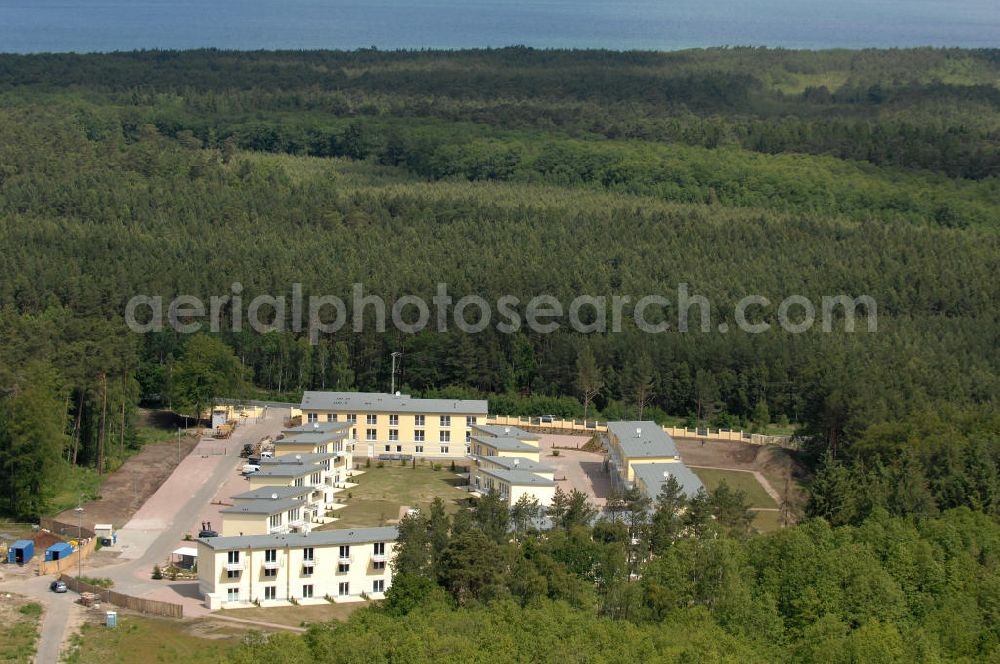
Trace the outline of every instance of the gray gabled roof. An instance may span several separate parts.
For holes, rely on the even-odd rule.
[[[625,457],[629,458],[646,457],[678,457],[677,447],[671,436],[664,431],[659,425],[651,421],[618,421],[608,423],[608,431],[617,438]]]
[[[438,399],[421,399],[402,394],[395,395],[383,393],[305,391],[300,407],[304,410],[330,410],[366,413],[420,413],[447,415],[487,415],[488,409],[486,400]]]
[[[386,527],[363,528],[313,531],[308,534],[293,533],[283,534],[200,538],[198,542],[213,550],[261,549],[274,548],[334,545],[346,545],[393,541],[399,536],[396,526]]]
[[[472,436],[471,440],[487,445],[500,451],[511,451],[540,452],[539,448],[514,438],[502,437],[476,436]]]
[[[538,435],[528,432],[516,426],[504,425],[474,424],[472,428],[489,436],[496,437],[505,437],[516,438],[524,440],[541,440]]]
[[[321,453],[287,453],[283,455],[274,457],[261,458],[259,465],[263,466],[282,465],[297,465],[300,461],[304,464],[317,463],[334,458],[340,453],[319,452]]]
[[[271,477],[294,478],[304,476],[316,472],[321,472],[326,470],[315,464],[305,463],[301,464],[295,464],[273,464],[266,467],[262,466],[260,470],[252,474],[252,477]]]
[[[283,499],[303,497],[309,495],[316,489],[310,486],[281,486],[279,487],[262,487],[232,496],[230,500],[239,501],[270,500],[272,495],[277,494],[279,499]]]
[[[304,506],[303,501],[291,498],[273,500],[269,499],[265,499],[246,501],[240,501],[236,505],[219,510],[223,514],[240,514],[271,515],[283,512],[290,509]]]
[[[487,461],[500,466],[508,470],[523,470],[533,472],[556,472],[553,467],[537,462],[527,458],[519,457],[481,456],[471,455],[476,459]]]
[[[476,471],[482,474],[489,475],[506,481],[513,485],[551,486],[555,486],[555,482],[529,471],[521,470],[510,470],[487,468],[480,468]]]
[[[660,491],[663,484],[667,481],[669,476],[673,476],[679,483],[684,493],[690,498],[695,496],[699,489],[704,488],[702,481],[692,470],[682,463],[678,462],[670,463],[647,463],[633,464],[632,468],[635,475],[647,488],[650,498],[655,500]]]
[[[289,444],[324,444],[336,441],[343,437],[339,432],[335,433],[326,433],[320,432],[318,433],[305,433],[288,436],[279,440],[274,441],[274,445]]]
[[[346,435],[351,425],[347,422],[317,422],[313,423],[308,423],[293,427],[282,429],[283,433],[295,435],[310,433],[316,433],[337,434]]]

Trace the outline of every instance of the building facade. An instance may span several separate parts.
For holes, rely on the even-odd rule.
[[[337,392],[305,392],[301,405],[304,428],[314,424],[348,424],[347,435],[355,454],[371,457],[383,455],[402,455],[450,459],[463,458],[469,451],[473,427],[486,422],[488,410],[486,400],[422,399],[400,394]]]
[[[307,534],[292,534],[202,538],[197,541],[199,589],[209,610],[258,603],[262,606],[282,606],[294,601],[301,604],[354,601],[366,596],[375,599],[382,598],[392,582],[391,561],[398,532],[395,526],[318,531]]]

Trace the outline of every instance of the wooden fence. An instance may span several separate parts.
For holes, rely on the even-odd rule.
[[[88,558],[94,550],[96,545],[96,538],[92,537],[85,540],[83,544],[69,556],[56,560],[50,561],[40,560],[38,571],[38,575],[43,576],[54,574],[59,574],[66,570],[71,571],[80,564],[79,558],[81,554],[84,560]],[[41,552],[43,558],[45,552]]]
[[[598,421],[570,420],[543,417],[503,416],[492,415],[488,417],[487,423],[492,425],[513,426],[528,430],[556,433],[579,434],[607,433],[607,423]],[[674,438],[719,442],[738,442],[756,445],[774,445],[795,449],[796,445],[791,436],[775,436],[725,429],[670,427],[663,427],[664,431]]]
[[[47,530],[62,537],[67,540],[81,538],[94,538],[95,534],[93,530],[81,524],[63,522],[50,518],[40,518],[39,527]]]
[[[177,618],[183,618],[183,605],[135,597],[82,582],[71,576],[64,574],[59,578],[66,583],[68,588],[78,593],[87,592],[92,593],[100,597],[103,602],[149,615]]]

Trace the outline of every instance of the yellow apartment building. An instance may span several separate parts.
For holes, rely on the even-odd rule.
[[[495,491],[511,506],[526,494],[538,500],[539,504],[545,507],[549,506],[555,493],[554,469],[531,459],[520,457],[488,456],[478,456],[472,455],[473,464],[469,473],[470,487],[481,494]]]
[[[635,467],[641,464],[681,462],[674,440],[662,428],[652,421],[619,421],[608,423],[608,430],[606,438],[609,468],[613,475],[618,475],[621,481],[630,483],[635,481]]]
[[[381,599],[392,582],[391,562],[398,533],[396,527],[379,527],[316,531],[306,534],[280,534],[203,538],[197,540],[199,589],[209,609],[246,606],[258,601],[261,606],[287,606],[293,601],[299,604],[323,604],[329,599],[337,602],[358,601],[364,595],[373,599]]]
[[[345,423],[349,425],[348,439],[353,445],[355,454],[371,457],[387,454],[401,454],[414,456],[453,459],[465,457],[469,450],[473,427],[486,422],[488,409],[486,400],[423,399],[401,394],[308,391],[304,393],[301,408],[304,426],[328,423]]]
[[[531,444],[515,438],[472,435],[470,454],[474,457],[518,457],[530,460],[534,462],[539,462],[540,451],[537,444]]]

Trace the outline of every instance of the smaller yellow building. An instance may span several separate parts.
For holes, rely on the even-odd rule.
[[[528,459],[535,462],[539,462],[540,449],[536,446],[515,438],[482,436],[473,436],[471,442],[471,455],[483,457],[518,457]]]
[[[612,473],[618,475],[621,481],[630,483],[635,481],[635,466],[642,464],[679,462],[680,458],[675,442],[659,425],[651,421],[619,421],[608,423],[607,443],[608,461]]]
[[[339,602],[360,600],[363,595],[379,600],[391,585],[392,576],[391,563],[398,532],[394,526],[317,531],[311,533],[202,538],[197,541],[199,589],[209,609],[249,605],[256,601],[262,606],[287,606],[293,601],[299,604],[322,604],[329,600]]]
[[[488,456],[479,457],[472,455],[473,464],[469,472],[470,488],[480,493],[496,492],[509,506],[514,504],[524,495],[535,498],[543,508],[549,506],[555,493],[554,469],[535,460],[520,457]]]

